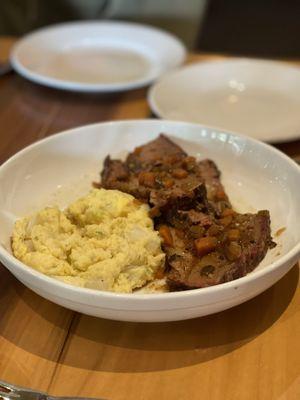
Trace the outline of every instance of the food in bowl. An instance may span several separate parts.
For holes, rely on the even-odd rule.
[[[206,287],[237,279],[252,271],[262,260],[269,249],[275,246],[271,236],[270,217],[268,210],[259,211],[255,214],[240,214],[233,209],[220,179],[221,174],[214,162],[210,160],[197,161],[195,157],[191,157],[165,135],[160,135],[157,139],[137,148],[127,156],[126,161],[114,160],[107,156],[101,175],[101,186],[108,189],[116,189],[130,194],[149,205],[155,226],[163,239],[163,249],[166,254],[166,265],[165,274],[169,288],[173,290],[180,290]]]
[[[251,139],[219,130],[182,122],[157,120],[116,121],[81,127],[43,140],[21,151],[0,167],[1,192],[0,201],[1,208],[0,259],[16,278],[33,291],[52,302],[79,312],[97,317],[126,321],[151,322],[173,321],[199,317],[221,311],[237,305],[263,292],[285,275],[298,260],[300,252],[300,233],[297,218],[300,212],[300,192],[296,190],[300,183],[300,168],[273,147]],[[153,140],[161,132],[168,132],[169,137],[189,154],[195,156],[197,160],[209,158],[215,161],[222,172],[221,179],[234,209],[242,213],[266,209],[270,211],[272,226],[277,247],[267,252],[266,256],[254,271],[239,279],[222,284],[194,290],[144,294],[121,294],[113,292],[87,289],[66,284],[25,266],[12,255],[10,243],[14,220],[30,214],[48,205],[56,205],[62,209],[90,191],[92,181],[99,181],[97,175],[101,163],[109,153],[114,158],[125,158],[124,151],[131,152],[135,147]],[[284,233],[277,237],[275,232],[286,226]]]
[[[276,245],[271,238],[270,216],[267,210],[244,214],[238,213],[232,206],[221,181],[221,174],[216,164],[211,160],[197,160],[164,135],[160,135],[157,139],[137,148],[123,161],[106,157],[97,188],[62,211],[57,208],[49,207],[30,217],[26,217],[16,223],[12,239],[13,254],[26,264],[52,277],[74,285],[102,290],[129,293],[141,289],[147,292],[164,291],[172,291],[201,288],[227,282],[241,277],[255,269],[265,256],[268,250]]]
[[[161,240],[158,232],[154,230],[152,219],[148,216],[149,206],[138,201],[131,195],[116,190],[94,189],[87,195],[74,202],[66,210],[62,211],[55,207],[48,207],[39,211],[34,215],[26,217],[17,221],[14,228],[12,238],[12,249],[15,257],[40,272],[68,283],[82,287],[119,292],[129,293],[153,280],[157,272],[164,263],[165,255],[161,248]]]

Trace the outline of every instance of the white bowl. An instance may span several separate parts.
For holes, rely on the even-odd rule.
[[[73,129],[38,142],[19,152],[0,167],[0,222],[1,226],[0,239],[0,259],[12,273],[24,284],[38,294],[56,303],[76,311],[95,316],[119,320],[134,321],[169,321],[193,318],[221,311],[241,303],[261,293],[281,278],[298,260],[300,252],[300,231],[298,219],[300,212],[300,168],[286,156],[271,146],[245,137],[194,124],[159,120],[140,120],[101,123]],[[222,178],[226,189],[235,207],[241,211],[270,210],[273,233],[283,227],[287,228],[279,237],[275,237],[278,246],[270,251],[260,265],[250,274],[234,281],[207,288],[180,292],[153,294],[119,294],[75,287],[58,281],[42,274],[21,263],[10,252],[10,238],[14,219],[46,205],[55,203],[62,207],[88,190],[92,180],[96,179],[101,168],[101,161],[108,153],[117,157],[156,137],[161,132],[166,132],[190,154],[203,158],[208,157],[216,161],[223,174]]]

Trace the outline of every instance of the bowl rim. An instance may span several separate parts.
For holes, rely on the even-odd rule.
[[[189,297],[212,294],[227,290],[233,289],[247,284],[272,273],[273,271],[290,262],[296,262],[300,255],[300,242],[292,247],[286,254],[280,257],[275,261],[267,265],[263,269],[257,270],[255,269],[250,273],[240,278],[231,281],[208,287],[181,291],[158,293],[121,293],[85,288],[80,287],[62,282],[44,274],[28,266],[20,261],[7,251],[4,246],[0,244],[0,260],[5,265],[4,260],[13,265],[20,271],[25,271],[29,275],[33,275],[36,280],[62,289],[72,294],[81,294],[84,296],[90,296],[101,299],[101,298],[121,300],[130,300],[147,302],[164,300],[171,300]],[[60,132],[39,140],[22,149],[13,155],[0,166],[0,177],[3,170],[9,168],[10,164],[26,153],[43,144],[64,136],[77,133],[83,129],[92,128],[99,126],[123,125],[142,124],[154,125],[163,123],[177,125],[177,124],[226,133],[228,135],[242,139],[255,145],[263,148],[272,153],[277,157],[284,159],[288,166],[300,177],[300,168],[297,163],[285,154],[276,148],[268,144],[242,134],[229,131],[201,124],[182,121],[176,121],[152,118],[154,119],[134,119],[99,122],[91,124],[83,125]]]

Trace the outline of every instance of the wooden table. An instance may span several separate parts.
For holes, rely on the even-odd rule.
[[[298,266],[294,267],[288,274],[269,290],[245,304],[215,315],[183,322],[143,324],[118,322],[93,318],[70,311],[47,301],[33,293],[17,281],[4,267],[0,265],[0,379],[61,395],[74,395],[100,397],[110,400],[186,399],[235,400],[300,400],[300,295]],[[145,99],[146,89],[110,96],[71,94],[43,88],[26,81],[14,74],[0,78],[0,162],[36,140],[60,131],[80,125],[107,120],[138,118],[148,118],[151,114]],[[290,154],[300,152],[300,142],[278,146]],[[193,55],[190,60],[220,59],[223,57],[208,55]]]

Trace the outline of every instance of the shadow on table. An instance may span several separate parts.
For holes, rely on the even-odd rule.
[[[65,330],[66,341],[57,358],[57,354],[52,354],[48,351],[42,333],[36,329],[31,330],[29,325],[22,341],[15,342],[25,350],[50,360],[57,361],[63,365],[89,370],[121,372],[140,372],[173,369],[205,362],[231,352],[252,340],[274,324],[286,309],[291,301],[296,290],[299,277],[299,269],[296,265],[280,281],[267,291],[253,299],[241,305],[220,313],[205,317],[185,321],[162,323],[128,323],[99,319],[75,313],[67,327],[65,323],[66,315],[58,320],[56,315],[71,312],[42,299],[15,281],[11,283],[16,296],[39,317]],[[8,312],[6,317],[0,317],[0,334],[13,343],[16,339],[14,329],[10,329],[10,316]],[[0,313],[6,292],[2,287],[0,294]],[[23,323],[27,315],[19,315],[19,324]],[[46,311],[50,306],[55,308],[57,312]]]

